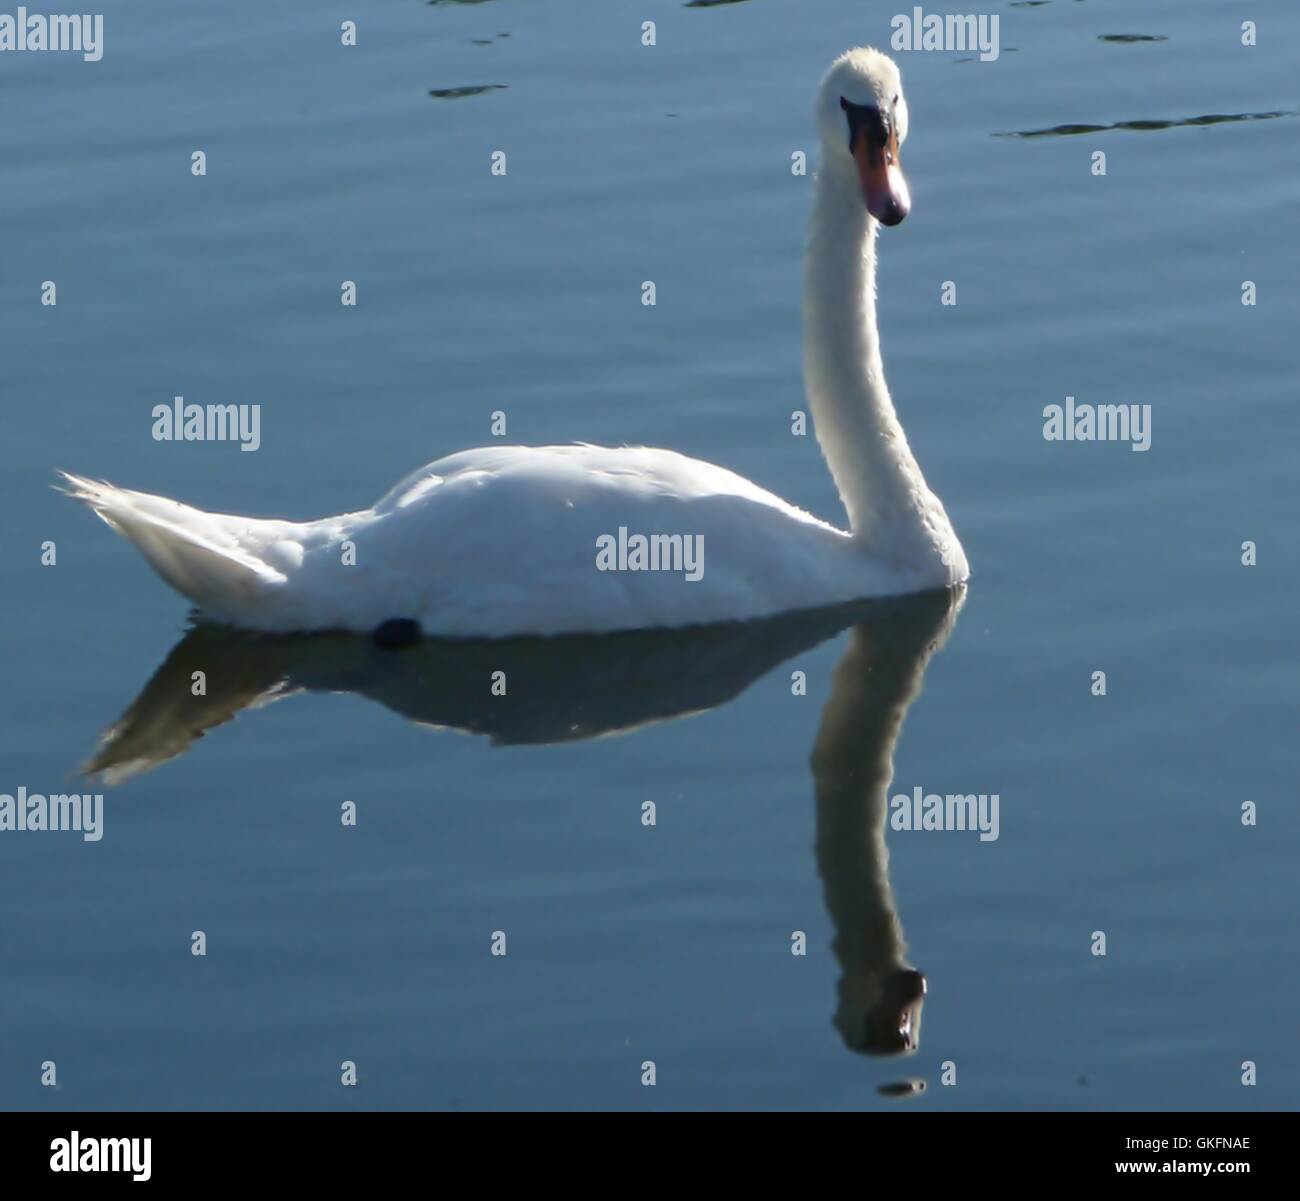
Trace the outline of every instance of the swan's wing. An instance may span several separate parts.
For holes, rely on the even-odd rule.
[[[728,470],[662,449],[565,446],[484,448],[451,455],[410,475],[341,531],[354,546],[354,563],[341,567],[339,547],[328,540],[311,552],[287,590],[335,606],[335,624],[366,630],[391,617],[416,617],[428,632],[454,636],[602,631],[747,619],[866,595],[833,576],[847,538],[833,528]],[[661,536],[658,549],[667,569],[630,570],[633,560],[616,548],[636,536]],[[602,570],[597,552],[612,538],[616,570]]]
[[[669,497],[737,496],[783,511],[796,520],[829,529],[828,525],[734,472],[720,466],[670,450],[642,447],[605,447],[583,444],[539,447],[511,446],[476,448],[452,454],[418,469],[397,483],[373,507],[378,514],[409,506],[438,486],[472,481],[479,485],[491,479],[506,479],[523,484],[539,494],[577,502],[583,495],[603,495],[603,485],[611,483],[628,494]]]

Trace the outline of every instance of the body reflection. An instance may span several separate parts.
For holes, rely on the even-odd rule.
[[[908,707],[918,694],[929,657],[944,643],[963,601],[963,593],[943,592],[834,608],[741,624],[592,636],[485,641],[425,641],[394,650],[357,635],[262,635],[207,625],[196,626],[177,644],[123,716],[108,731],[84,771],[114,785],[182,754],[205,732],[246,711],[300,692],[352,692],[372,699],[415,723],[484,735],[500,745],[562,742],[633,730],[643,724],[699,713],[728,702],[781,663],[850,627],[848,644],[836,668],[811,757],[816,796],[816,852],[841,972],[834,1022],[849,1048],[877,1055],[911,1051],[917,1048],[925,980],[906,960],[906,947],[889,880],[885,825],[893,753]],[[504,672],[505,696],[492,688]]]

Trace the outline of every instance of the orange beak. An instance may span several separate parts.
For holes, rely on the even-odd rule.
[[[858,171],[865,202],[870,214],[887,227],[901,223],[910,210],[910,193],[899,163],[899,149],[896,129],[890,123],[885,143],[881,145],[874,141],[865,125],[856,130],[851,149]]]

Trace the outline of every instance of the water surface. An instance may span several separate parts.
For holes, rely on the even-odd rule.
[[[48,486],[57,466],[219,510],[306,518],[367,504],[420,462],[488,440],[492,412],[506,412],[511,440],[651,443],[717,461],[827,518],[841,515],[814,441],[789,435],[801,406],[800,259],[810,179],[790,172],[792,154],[816,151],[809,109],[820,72],[847,45],[888,41],[890,12],[840,0],[807,6],[485,2],[181,6],[112,0],[100,64],[28,54],[0,61],[3,382],[6,641],[0,792],[60,790],[123,711],[134,714],[115,744],[137,770],[105,786],[105,837],[2,833],[0,1102],[10,1107],[1261,1108],[1294,1104],[1295,890],[1295,423],[1297,7],[1273,0],[1251,6],[1261,44],[1242,47],[1237,7],[1205,2],[1000,4],[1002,54],[990,63],[956,52],[899,54],[913,120],[905,155],[915,209],[879,242],[886,369],[911,443],[960,532],[976,573],[959,613],[926,600],[684,640],[670,635],[497,651],[436,645],[392,658],[355,639],[273,643],[186,629],[186,610],[122,541]],[[262,447],[152,441],[150,409],[182,393],[189,401],[262,405]],[[881,830],[886,799],[914,790],[1000,796],[1000,836]],[[1042,409],[1065,399],[1152,405],[1152,448],[1044,441]],[[220,666],[206,706],[150,702],[150,677],[184,681],[192,654]],[[521,681],[508,706],[488,706],[474,684],[499,654]],[[877,1090],[910,1079],[929,1086],[903,1101]],[[342,20],[360,20],[358,46],[339,45]],[[339,1086],[341,1061],[357,1063],[360,1086]],[[357,281],[359,305],[339,305],[341,281]],[[59,1088],[41,1087],[42,1061],[57,1062]]]

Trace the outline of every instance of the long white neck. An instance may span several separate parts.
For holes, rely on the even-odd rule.
[[[805,267],[805,383],[819,443],[848,514],[851,533],[864,550],[894,558],[920,570],[934,569],[949,542],[961,552],[941,505],[928,488],[900,424],[885,381],[877,328],[875,246],[878,223],[869,216],[851,160],[824,151],[822,168],[816,178]]]

